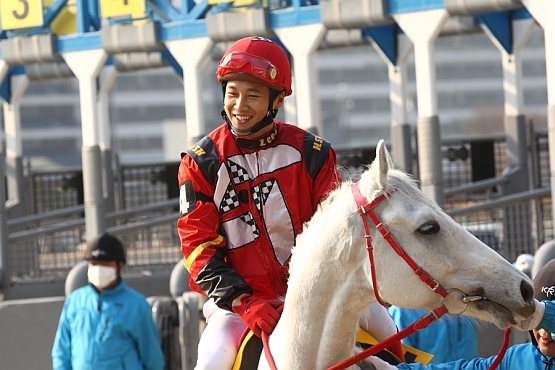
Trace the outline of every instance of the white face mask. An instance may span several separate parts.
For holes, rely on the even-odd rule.
[[[112,267],[101,265],[96,265],[88,267],[88,279],[93,285],[99,289],[103,289],[109,285],[117,278],[116,269]]]

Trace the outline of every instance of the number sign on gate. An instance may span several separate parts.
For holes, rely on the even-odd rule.
[[[41,26],[43,25],[43,11],[42,0],[0,0],[0,18],[2,25],[2,29],[6,30],[10,30]]]
[[[105,18],[121,16],[130,15],[144,15],[145,9],[145,0],[100,0],[101,10],[101,16]]]

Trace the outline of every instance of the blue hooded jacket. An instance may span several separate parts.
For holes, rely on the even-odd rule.
[[[506,353],[496,370],[555,370],[555,359],[551,357],[543,355],[533,343],[529,342],[524,344],[515,345],[508,348]],[[487,370],[494,361],[497,356],[493,356],[488,358],[476,358],[469,361],[465,360],[461,360],[439,364],[431,364],[427,366],[418,363],[397,365],[397,369],[414,370],[424,369],[433,370],[447,369],[452,370]],[[545,300],[546,306],[543,319],[538,326],[555,334],[555,301],[549,301]]]
[[[164,369],[164,355],[162,351],[159,336],[153,320],[151,308],[144,296],[125,285],[122,278],[115,288],[100,292],[91,284],[76,290],[66,298],[52,350],[53,369],[96,370],[142,369],[159,370]]]
[[[428,327],[416,332],[402,340],[403,343],[434,355],[430,363],[437,364],[462,359],[470,360],[478,356],[478,338],[475,320],[467,317],[453,316],[446,315],[440,321],[434,322]],[[427,314],[430,310],[422,309],[414,309],[400,308],[396,306],[389,307],[389,312],[400,330],[412,324],[418,319]]]

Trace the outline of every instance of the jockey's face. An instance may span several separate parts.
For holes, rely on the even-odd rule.
[[[270,88],[264,85],[255,82],[232,80],[227,83],[224,99],[224,109],[229,119],[232,126],[240,130],[247,130],[251,128],[265,117],[268,112],[268,107],[270,96]],[[248,137],[257,137],[262,136],[273,129],[273,125],[270,125],[259,131],[253,134],[245,135]],[[273,105],[274,109],[279,109],[283,103],[283,94],[280,94],[275,100]]]
[[[538,344],[540,352],[546,356],[555,357],[555,342],[552,338],[550,332],[543,329],[533,329],[534,336]]]

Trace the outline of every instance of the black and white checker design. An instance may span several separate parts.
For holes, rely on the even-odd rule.
[[[238,207],[240,203],[236,192],[234,186],[233,188],[233,184],[229,183],[225,193],[222,199],[220,204],[219,211],[222,214],[230,211]]]
[[[234,184],[240,184],[242,183],[250,180],[250,178],[246,169],[238,164],[230,160],[228,160],[228,166],[230,169],[231,174]]]
[[[260,233],[257,227],[253,218],[252,214],[249,211],[249,213],[241,215],[240,217],[241,219],[242,220],[252,228],[252,231],[254,235],[260,236]]]
[[[262,183],[257,185],[252,188],[253,199],[256,206],[259,212],[261,211],[261,205],[265,203],[275,183],[275,179],[271,180],[268,180]]]

